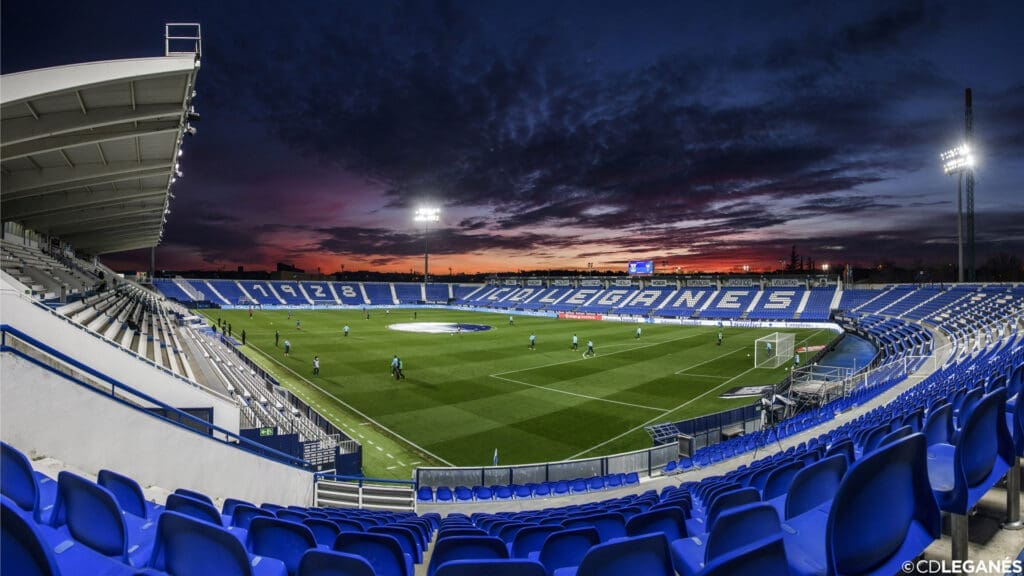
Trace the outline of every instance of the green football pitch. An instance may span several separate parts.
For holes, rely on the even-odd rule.
[[[409,309],[372,310],[369,320],[361,310],[308,310],[284,311],[256,311],[251,319],[247,310],[210,310],[207,317],[231,323],[236,340],[245,329],[247,338],[243,351],[340,428],[363,444],[364,474],[374,477],[410,479],[414,467],[436,465],[490,465],[496,448],[500,464],[522,464],[606,455],[652,446],[644,426],[694,417],[750,403],[751,399],[720,399],[719,394],[737,386],[774,384],[784,377],[789,364],[776,369],[755,369],[752,354],[755,339],[770,334],[774,329],[725,328],[723,345],[716,345],[718,328],[643,324],[642,338],[636,339],[636,324],[516,316],[512,327],[507,315],[433,309]],[[433,334],[396,331],[388,325],[411,322],[457,322],[492,326],[489,331]],[[794,330],[797,346],[827,344],[833,335],[827,330]],[[395,380],[389,368],[394,354],[402,359],[406,379]],[[588,339],[594,341],[595,357],[583,358]],[[320,356],[320,375],[313,376],[313,355]],[[579,336],[579,351],[570,350],[572,334]],[[536,350],[529,349],[529,334],[536,334]],[[291,354],[284,356],[284,340],[290,341]],[[343,325],[350,325],[350,335],[343,336]],[[281,335],[275,347],[275,331]]]

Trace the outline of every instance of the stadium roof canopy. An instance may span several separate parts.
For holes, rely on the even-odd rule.
[[[196,76],[200,65],[200,42],[197,24],[189,51],[175,52],[169,25],[164,57],[93,62],[7,74],[0,77],[0,215],[4,222],[13,221],[41,234],[57,238],[88,254],[99,254],[157,246],[162,236],[183,137],[190,128],[189,121],[198,118],[191,109]]]

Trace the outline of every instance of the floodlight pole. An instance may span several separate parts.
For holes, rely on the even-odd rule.
[[[958,238],[958,282],[963,283],[965,278],[964,267],[964,237],[963,196],[962,192],[963,172],[958,172],[958,179],[957,200],[958,216],[958,224],[957,228]]]
[[[429,283],[429,262],[428,239],[429,225],[430,221],[439,222],[439,209],[435,208],[418,208],[415,213],[414,220],[424,222],[424,288]]]

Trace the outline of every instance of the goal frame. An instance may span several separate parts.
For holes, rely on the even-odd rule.
[[[767,368],[772,369],[777,368],[793,358],[795,347],[795,333],[775,332],[755,340],[754,364],[755,368]],[[768,344],[771,344],[771,351],[769,352]]]

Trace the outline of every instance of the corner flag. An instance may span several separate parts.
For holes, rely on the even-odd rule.
[[[499,457],[498,454],[498,450],[499,449],[495,448],[493,458],[493,466],[498,466]]]

